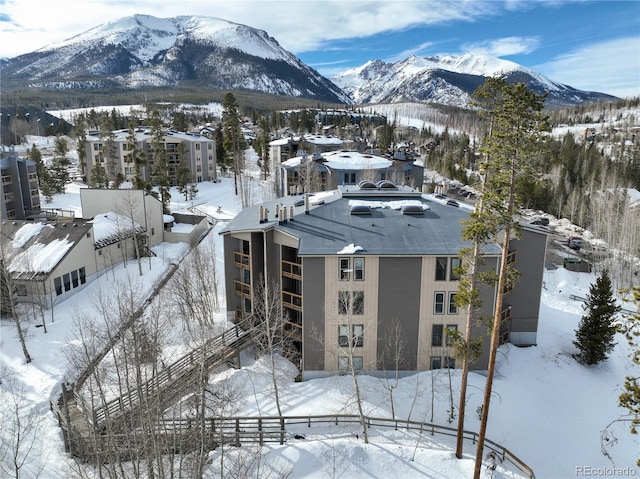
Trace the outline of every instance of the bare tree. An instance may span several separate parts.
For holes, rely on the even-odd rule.
[[[254,289],[254,305],[252,314],[248,318],[248,322],[252,325],[255,341],[262,351],[268,355],[270,363],[270,372],[276,408],[281,421],[281,430],[284,430],[284,422],[280,398],[280,389],[278,382],[277,354],[287,348],[288,339],[284,334],[284,327],[288,317],[282,306],[280,285],[274,281],[266,279],[262,274]]]
[[[405,358],[407,341],[400,323],[398,319],[394,318],[390,329],[384,339],[384,343],[380,363],[380,368],[384,373],[381,379],[382,388],[388,391],[392,417],[395,420],[395,409],[394,392],[399,385],[401,367]],[[390,371],[387,366],[393,366]]]
[[[16,285],[10,269],[16,258],[14,253],[10,247],[7,240],[4,237],[0,239],[0,298],[2,306],[2,314],[7,315],[12,319],[16,327],[18,337],[26,363],[30,363],[32,359],[26,344],[26,337],[25,318],[21,315],[16,307]]]
[[[15,380],[11,379],[7,382],[8,386],[7,399],[0,413],[3,431],[0,435],[0,471],[6,477],[18,479],[22,477],[29,478],[36,478],[40,476],[45,468],[47,453],[41,450],[39,443],[43,430],[42,415],[28,398],[26,393]]]
[[[322,178],[320,170],[315,160],[310,157],[303,159],[297,169],[299,179],[299,183],[304,193],[316,192],[322,190]]]

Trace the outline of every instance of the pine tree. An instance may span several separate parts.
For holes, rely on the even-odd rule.
[[[238,195],[238,176],[244,168],[242,153],[246,147],[246,141],[242,133],[241,124],[241,119],[236,100],[234,95],[230,92],[225,94],[223,101],[222,126],[223,124],[223,145],[228,156],[231,155],[230,159],[230,163],[234,173],[235,194]]]
[[[615,345],[614,338],[617,328],[613,317],[620,311],[620,307],[616,305],[608,272],[605,270],[590,287],[584,308],[587,314],[583,316],[576,331],[576,338],[573,343],[580,351],[573,357],[582,363],[589,365],[595,365],[607,359],[609,353]]]
[[[640,366],[640,286],[637,286],[626,292],[624,292],[631,296],[631,301],[637,306],[636,313],[624,318],[621,330],[628,342],[631,349],[630,357],[635,365]],[[630,430],[632,434],[637,434],[640,427],[640,374],[636,373],[639,369],[635,368],[636,374],[625,377],[624,391],[619,397],[618,401],[619,406],[626,408],[631,416],[631,426]],[[640,457],[636,463],[640,467]]]
[[[520,206],[516,194],[516,182],[520,176],[534,174],[541,150],[542,132],[548,129],[546,118],[542,112],[546,95],[537,95],[522,83],[507,84],[506,79],[490,78],[474,93],[474,97],[490,125],[479,150],[485,158],[480,172],[485,178],[481,197],[483,214],[475,219],[476,223],[488,217],[492,228],[480,236],[499,232],[502,252],[496,280],[497,292],[494,305],[488,365],[474,469],[474,479],[480,478],[484,447],[495,369],[505,289],[514,284],[518,273],[507,261],[511,239],[517,232],[517,225],[513,220]]]

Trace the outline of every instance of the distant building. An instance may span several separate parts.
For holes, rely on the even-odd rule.
[[[276,169],[280,163],[295,157],[305,155],[309,155],[342,149],[346,146],[343,139],[333,136],[306,134],[308,135],[295,135],[288,136],[274,140],[269,143],[270,151],[270,158],[273,169]]]
[[[140,190],[89,189],[80,189],[83,218],[63,217],[39,217],[34,220],[3,220],[0,226],[0,240],[7,255],[7,268],[15,288],[18,301],[35,302],[49,307],[81,290],[103,271],[117,263],[131,261],[138,257],[155,255],[150,249],[161,242],[184,242],[193,246],[210,228],[206,217],[192,215],[175,215],[189,227],[174,227],[178,222],[175,216],[163,215],[162,203],[154,197]]]
[[[0,186],[1,202],[1,219],[25,219],[31,216],[40,209],[40,199],[38,186],[37,167],[35,163],[29,160],[18,158],[14,150],[3,146],[0,155],[0,165],[2,181]]]
[[[171,186],[175,186],[178,182],[177,177],[179,164],[184,164],[190,171],[194,182],[215,181],[217,177],[215,140],[208,138],[197,133],[183,133],[167,130],[163,133],[163,143],[168,159],[168,172]],[[129,150],[127,138],[129,134],[128,130],[113,131],[113,158],[108,159],[106,153],[107,139],[100,136],[100,132],[94,131],[88,133],[85,147],[86,155],[86,169],[87,179],[91,178],[93,167],[98,161],[104,168],[112,182],[118,174],[122,174],[126,181],[131,181],[135,176],[135,166]],[[152,135],[148,126],[136,129],[135,134],[137,147],[147,159],[149,163],[148,167],[143,168],[142,173],[144,181],[150,181],[153,167]]]
[[[223,229],[226,301],[229,319],[241,323],[250,320],[255,304],[256,288],[268,281],[281,289],[280,304],[288,316],[282,332],[292,343],[282,352],[299,366],[303,380],[346,370],[348,345],[353,344],[355,369],[366,371],[388,371],[398,369],[402,372],[458,366],[446,331],[464,328],[465,315],[454,303],[458,282],[456,271],[460,249],[470,246],[461,239],[461,222],[469,217],[469,210],[449,205],[413,189],[384,182],[377,185],[366,181],[358,185],[341,186],[335,191],[300,198],[287,196],[269,203],[244,209]],[[544,229],[523,224],[520,237],[511,240],[508,259],[521,273],[517,284],[505,293],[499,340],[523,346],[536,344],[540,299],[547,239]],[[495,286],[482,288],[483,306],[474,314],[475,318],[493,316]],[[497,269],[501,258],[501,248],[494,244],[484,249],[485,269]],[[472,367],[482,370],[487,368],[489,342],[485,339],[483,355]],[[388,349],[395,337],[403,346],[398,357]],[[486,328],[478,323],[473,328],[474,336],[487,336]]]
[[[340,150],[295,157],[283,162],[279,166],[277,174],[277,191],[280,196],[299,194],[305,192],[325,191],[335,189],[340,185],[356,185],[363,180],[375,182],[387,180],[399,185],[404,185],[421,189],[424,179],[424,167],[410,160],[400,151],[394,158],[390,158],[354,151]],[[312,181],[307,181],[310,175],[316,178]]]

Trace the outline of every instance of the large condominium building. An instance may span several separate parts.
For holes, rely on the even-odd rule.
[[[215,181],[217,177],[215,140],[206,137],[196,133],[184,133],[166,130],[163,135],[163,145],[167,156],[169,177],[171,186],[178,185],[178,169],[181,164],[185,165],[191,173],[193,182]],[[109,137],[99,132],[89,132],[85,146],[86,156],[86,177],[90,179],[94,167],[98,162],[104,167],[110,180],[114,180],[119,173],[130,182],[135,176],[135,166],[128,138],[129,134],[128,130],[115,130]],[[144,181],[150,181],[154,165],[153,140],[150,129],[143,127],[135,130],[135,139],[137,148],[147,159],[148,165],[141,170]]]
[[[335,373],[346,368],[352,356],[354,368],[365,371],[411,371],[457,366],[447,331],[464,328],[465,314],[456,307],[454,300],[458,285],[456,274],[459,251],[468,245],[461,238],[461,221],[469,217],[469,209],[454,206],[413,189],[384,181],[376,184],[365,180],[358,185],[342,185],[336,191],[304,196],[287,196],[270,203],[245,209],[223,229],[227,309],[231,319],[242,322],[258,309],[255,293],[265,284],[278,286],[280,303],[288,318],[282,332],[292,341],[284,353],[298,364],[304,379]],[[539,305],[546,247],[546,233],[541,228],[524,225],[520,236],[511,240],[508,260],[521,272],[518,282],[505,296],[500,333],[501,341],[522,345],[536,344]],[[495,287],[482,288],[483,306],[475,313],[476,317],[493,315]],[[495,243],[484,250],[485,268],[497,269],[502,250]],[[487,368],[488,338],[484,342],[484,355],[473,365],[477,369]],[[478,323],[473,328],[473,335],[486,335],[486,328]]]
[[[40,209],[40,202],[36,164],[29,160],[19,158],[13,149],[7,149],[3,146],[0,156],[0,165],[2,181],[0,185],[1,205],[0,217],[4,219],[26,219],[38,213]]]

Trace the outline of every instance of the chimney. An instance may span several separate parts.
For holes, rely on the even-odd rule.
[[[293,221],[294,219],[294,209],[293,205],[291,205],[289,211],[289,215],[290,221]]]
[[[263,206],[259,206],[259,222],[262,223],[264,222],[264,208]]]
[[[309,203],[309,195],[310,194],[306,193],[304,195],[304,202],[305,214],[308,215],[310,206]]]

